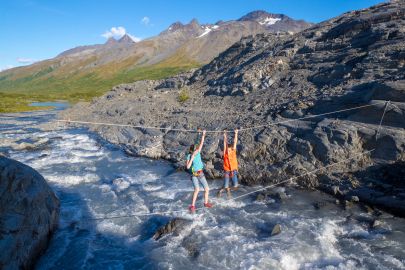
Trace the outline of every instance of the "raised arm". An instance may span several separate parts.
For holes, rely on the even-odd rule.
[[[234,143],[233,147],[235,150],[237,146],[238,136],[238,130],[235,130]]]
[[[224,154],[225,153],[227,146],[227,137],[226,130],[224,130],[224,135],[223,150]]]
[[[189,169],[190,169],[191,166],[195,156],[194,152],[190,157],[190,159],[186,161],[186,168]]]
[[[204,143],[206,132],[204,129],[200,143],[197,149],[197,150],[199,153],[202,149]]]

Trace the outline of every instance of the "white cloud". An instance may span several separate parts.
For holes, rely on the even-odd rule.
[[[124,27],[120,26],[118,27],[113,27],[109,30],[111,31],[107,31],[103,34],[101,36],[107,39],[112,37],[118,39],[125,35],[126,33],[126,29]]]
[[[116,39],[119,39],[125,35],[128,35],[134,42],[138,42],[142,39],[141,38],[134,36],[128,33],[124,27],[120,26],[116,27],[112,27],[109,31],[107,31],[103,34],[101,36],[107,39],[112,37]]]
[[[146,16],[141,19],[141,24],[146,25],[146,26],[150,24],[150,18]]]
[[[36,61],[35,59],[29,58],[20,57],[16,59],[17,62],[21,64],[30,64]]]

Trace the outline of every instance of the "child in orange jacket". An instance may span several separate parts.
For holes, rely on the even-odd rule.
[[[222,191],[226,190],[229,198],[231,196],[230,192],[229,181],[231,177],[233,184],[233,189],[237,190],[238,184],[238,164],[236,152],[236,149],[238,137],[238,130],[235,130],[234,140],[233,144],[228,144],[227,139],[226,130],[224,133],[223,157],[224,180],[224,185],[222,189],[218,192],[218,196],[221,196]]]

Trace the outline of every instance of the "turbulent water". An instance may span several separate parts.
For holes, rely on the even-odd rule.
[[[212,209],[203,209],[192,215],[186,211],[169,214],[94,220],[108,216],[122,216],[146,213],[186,210],[191,198],[192,186],[187,173],[175,172],[169,163],[126,156],[119,148],[102,141],[85,129],[52,125],[40,130],[38,124],[45,124],[53,119],[55,112],[38,112],[10,116],[0,115],[0,138],[16,138],[27,141],[40,138],[49,138],[48,144],[35,150],[27,151],[8,150],[8,155],[38,170],[48,181],[61,201],[60,226],[53,238],[47,251],[38,262],[36,269],[286,269],[405,269],[405,220],[382,213],[379,218],[383,225],[372,229],[369,224],[373,217],[358,205],[348,210],[334,204],[334,199],[318,192],[289,188],[285,190],[290,198],[282,202],[271,199],[256,201],[256,194],[228,202],[225,198],[212,200],[216,206]],[[166,236],[157,241],[150,239],[156,229],[176,215],[192,221],[179,234]],[[260,187],[243,187],[232,195],[237,196]],[[281,224],[282,232],[275,236],[270,236],[274,224]],[[318,210],[312,205],[316,202],[333,202]],[[209,181],[212,189],[220,187],[222,181]],[[197,207],[202,206],[201,193]]]

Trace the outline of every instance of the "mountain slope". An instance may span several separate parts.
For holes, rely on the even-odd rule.
[[[175,23],[157,36],[136,43],[127,34],[119,40],[111,38],[104,44],[81,46],[63,52],[54,58],[29,65],[0,72],[0,92],[25,94],[34,99],[65,99],[69,100],[88,99],[103,93],[116,84],[132,82],[137,80],[162,78],[197,67],[212,60],[216,56],[241,38],[246,36],[276,31],[271,27],[275,27],[287,18],[291,21],[288,17],[284,15],[283,20],[272,25],[262,25],[256,17],[251,20],[244,18],[240,20],[200,25],[196,19],[187,24]],[[285,31],[298,31],[310,26],[304,22],[299,28],[287,26]],[[274,15],[265,13],[268,18]]]
[[[398,215],[405,215],[405,197],[399,194],[405,189],[402,170],[405,158],[405,1],[393,1],[362,10],[347,13],[316,25],[295,35],[260,34],[256,36],[243,38],[209,63],[193,73],[157,81],[144,81],[116,86],[102,97],[95,100],[90,104],[79,105],[64,113],[64,117],[76,120],[197,130],[198,127],[218,131],[236,129],[242,127],[256,127],[240,132],[239,152],[240,176],[245,184],[270,184],[293,177],[301,186],[314,187],[339,195],[341,199],[350,200],[352,195],[358,196],[361,201],[387,208]],[[196,140],[195,134],[162,130],[151,130],[103,126],[90,126],[104,138],[123,147],[131,154],[155,158],[166,158],[182,168],[188,146]],[[222,134],[208,133],[203,152],[207,174],[212,177],[222,177],[222,161],[221,156]],[[325,166],[329,167],[314,174],[308,173]],[[316,117],[297,119],[312,115],[321,115]],[[347,110],[358,106],[364,106],[355,110]]]

